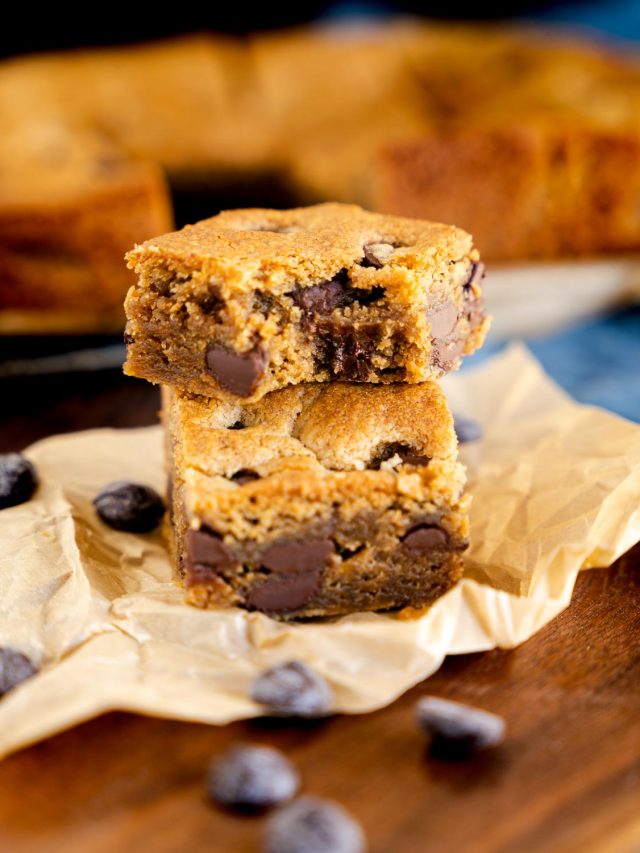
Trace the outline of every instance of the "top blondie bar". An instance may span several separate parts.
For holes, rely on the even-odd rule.
[[[435,378],[459,365],[462,355],[472,353],[482,344],[488,325],[480,287],[484,271],[469,234],[452,226],[367,212],[356,206],[331,203],[286,211],[254,209],[230,211],[139,245],[126,256],[139,278],[126,297],[128,357],[124,372],[199,395],[253,401],[278,388],[303,382],[341,380],[381,383],[403,382],[416,383]]]

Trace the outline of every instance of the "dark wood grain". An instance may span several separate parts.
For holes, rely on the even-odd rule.
[[[590,571],[580,577],[572,607],[519,649],[449,658],[439,672],[386,709],[370,715],[307,723],[259,720],[217,728],[112,713],[11,757],[0,764],[0,851],[65,851],[69,853],[257,851],[265,818],[239,818],[213,809],[203,798],[203,775],[209,758],[237,740],[269,743],[284,750],[302,771],[306,791],[340,800],[363,822],[373,853],[579,851],[640,851],[640,549],[636,549],[608,571]],[[157,406],[156,392],[143,384],[106,375],[45,385],[38,396],[20,394],[0,427],[0,449],[15,448],[51,432],[106,425],[125,426],[153,422]],[[473,703],[504,715],[508,726],[507,741],[492,753],[459,765],[429,760],[414,720],[414,702],[427,692]]]

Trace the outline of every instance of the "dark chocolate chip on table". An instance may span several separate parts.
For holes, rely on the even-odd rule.
[[[480,424],[475,420],[471,418],[454,415],[454,427],[459,443],[468,443],[481,439],[483,434]]]
[[[142,533],[150,531],[157,527],[165,511],[163,500],[155,490],[145,485],[126,481],[117,481],[109,484],[102,489],[94,499],[93,504],[101,520],[110,527],[121,531]]]
[[[38,670],[30,658],[18,651],[7,647],[0,647],[0,698],[19,684],[36,674]]]
[[[430,752],[433,757],[454,760],[463,759],[488,748],[496,746],[504,739],[505,723],[502,717],[480,709],[436,697],[427,696],[419,700],[416,705],[417,721],[430,738]]]
[[[448,547],[449,542],[447,534],[443,529],[435,525],[420,524],[410,529],[405,535],[402,540],[404,547],[413,552],[425,552],[434,549],[442,549]]]
[[[262,705],[274,715],[283,716],[316,717],[328,713],[333,699],[332,693],[326,681],[302,662],[293,660],[268,669],[253,681],[250,688],[250,697],[257,703]]]
[[[17,453],[0,454],[0,509],[16,506],[29,500],[37,488],[38,480],[35,468],[31,462],[21,454]]]
[[[341,806],[336,803],[315,797],[304,796],[279,811],[269,819],[266,829],[264,848],[265,853],[363,853],[366,849],[366,842],[363,830],[351,815]]]
[[[293,798],[300,786],[300,778],[298,772],[284,755],[276,749],[265,746],[238,745],[230,749],[220,758],[212,762],[207,775],[206,790],[210,799],[223,806],[245,811],[256,811],[265,810],[287,802]]]
[[[216,344],[211,344],[206,353],[206,370],[219,384],[223,388],[240,397],[249,397],[256,389],[263,375],[266,362],[266,353],[260,346],[256,346],[250,351],[243,353],[237,353],[224,346]]]

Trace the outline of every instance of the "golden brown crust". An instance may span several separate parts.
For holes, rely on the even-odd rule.
[[[331,203],[285,211],[255,209],[230,211],[138,246],[126,257],[139,276],[126,299],[128,356],[125,372],[196,394],[258,399],[267,393],[290,384],[338,379],[387,383],[402,380],[414,383],[434,378],[459,365],[461,356],[481,346],[488,324],[482,305],[481,272],[470,235],[452,226],[369,213],[356,206]],[[243,389],[232,387],[209,361],[211,349],[236,361],[254,358],[255,380]]]

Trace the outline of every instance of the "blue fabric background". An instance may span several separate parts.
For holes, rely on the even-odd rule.
[[[526,343],[548,373],[569,393],[577,400],[605,407],[627,418],[640,422],[640,307],[622,312],[545,337],[529,339]],[[490,339],[480,352],[464,362],[467,368],[499,351],[503,345],[492,343]]]

